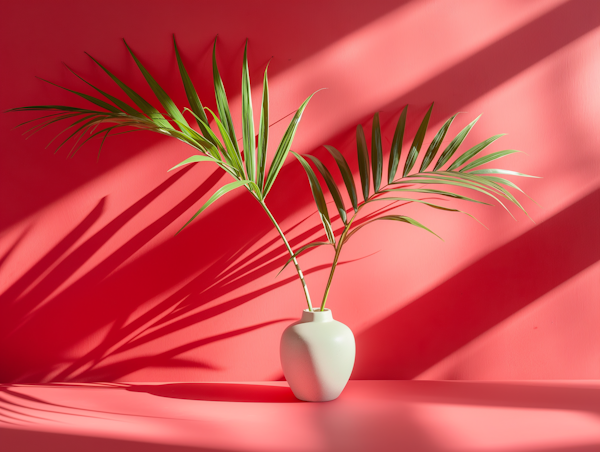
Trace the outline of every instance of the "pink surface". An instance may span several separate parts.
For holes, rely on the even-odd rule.
[[[600,77],[600,3],[594,0],[465,1],[280,2],[180,1],[166,7],[164,2],[131,0],[101,2],[27,0],[4,2],[0,19],[0,109],[43,103],[79,103],[73,96],[33,78],[37,76],[81,91],[87,90],[60,64],[64,62],[111,93],[119,92],[82,52],[87,51],[146,96],[153,97],[120,41],[124,37],[177,103],[185,102],[170,39],[174,32],[205,105],[213,107],[210,50],[214,37],[219,34],[219,62],[236,119],[239,123],[241,60],[245,38],[249,39],[250,74],[256,86],[269,60],[272,119],[288,116],[312,91],[325,87],[308,105],[293,150],[327,159],[322,144],[333,144],[353,159],[353,129],[361,122],[368,130],[373,113],[380,111],[387,152],[399,110],[409,104],[408,130],[411,137],[427,107],[433,102],[432,131],[453,113],[460,111],[451,134],[483,112],[465,147],[498,133],[508,132],[491,150],[518,149],[527,153],[511,156],[506,166],[544,178],[518,181],[540,206],[519,196],[536,223],[516,211],[516,222],[499,208],[470,209],[490,230],[467,218],[411,207],[403,211],[437,231],[445,243],[407,225],[376,225],[349,243],[333,283],[328,308],[356,334],[358,355],[353,379],[600,379],[600,302],[600,149],[598,81]],[[85,146],[74,159],[65,160],[68,149],[44,149],[56,130],[26,140],[13,127],[27,118],[12,113],[0,116],[0,382],[95,381],[253,381],[281,379],[278,351],[280,333],[304,308],[300,286],[291,267],[275,278],[287,257],[263,211],[242,191],[225,196],[176,238],[175,233],[217,186],[227,182],[214,168],[198,165],[173,174],[165,171],[191,154],[186,145],[149,134],[129,134],[107,141],[98,162],[96,146]],[[321,237],[319,224],[302,169],[290,160],[267,201],[296,247]],[[327,279],[328,250],[316,250],[300,259],[314,298],[318,299]],[[284,133],[284,120],[273,127],[275,135]]]
[[[240,383],[186,383],[64,386],[6,386],[0,389],[0,441],[7,452],[105,450],[126,451],[336,451],[469,451],[570,452],[597,451],[600,447],[600,383],[585,382],[479,382],[351,381],[339,400],[323,403],[301,402],[294,398],[288,386],[284,382]]]

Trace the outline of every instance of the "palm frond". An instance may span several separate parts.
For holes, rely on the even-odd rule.
[[[102,96],[108,101],[48,82],[90,102],[102,110],[85,109],[66,105],[37,105],[15,108],[8,111],[19,112],[44,112],[43,116],[23,123],[18,126],[34,123],[25,133],[30,136],[47,127],[63,121],[69,123],[55,138],[67,131],[71,132],[55,151],[72,140],[75,144],[69,155],[73,155],[85,144],[95,138],[102,138],[98,154],[110,133],[119,128],[126,128],[121,133],[145,130],[173,137],[192,147],[196,154],[173,166],[172,170],[188,164],[207,162],[216,164],[235,180],[218,189],[180,230],[184,228],[208,207],[229,191],[244,186],[260,204],[279,233],[296,267],[310,311],[312,307],[307,287],[293,251],[278,224],[266,205],[265,200],[288,156],[303,113],[314,93],[307,98],[298,108],[277,148],[271,166],[267,165],[267,153],[269,130],[269,96],[267,68],[264,72],[260,120],[257,147],[253,115],[251,88],[248,65],[248,42],[246,41],[242,66],[242,127],[243,155],[239,148],[228,100],[217,62],[217,39],[215,38],[212,58],[213,82],[218,115],[203,106],[181,56],[176,39],[173,35],[173,44],[178,68],[189,105],[180,109],[146,68],[133,50],[123,41],[129,53],[165,112],[160,111],[92,56],[89,57],[110,77],[137,108],[88,82],[67,66],[68,70]],[[186,111],[194,115],[199,131],[193,129],[184,116]],[[220,140],[210,127],[206,111],[208,111],[221,135]],[[329,224],[330,239],[335,239]],[[326,214],[323,221],[328,223],[330,218]]]
[[[330,146],[325,147],[333,156],[344,181],[348,196],[352,201],[355,212],[351,219],[341,214],[341,209],[345,209],[340,192],[329,170],[317,157],[309,156],[323,177],[345,225],[338,239],[332,241],[329,237],[328,227],[324,224],[329,243],[333,243],[336,251],[321,308],[323,309],[339,256],[343,246],[357,231],[378,220],[400,221],[433,233],[430,229],[424,226],[416,220],[402,215],[381,215],[354,227],[353,222],[362,208],[372,202],[394,202],[413,203],[443,211],[462,213],[478,220],[470,214],[456,208],[443,206],[418,198],[393,196],[401,193],[436,195],[455,200],[488,205],[491,204],[451,191],[454,187],[468,190],[492,198],[512,215],[502,199],[527,213],[515,196],[510,192],[511,188],[524,193],[517,185],[501,176],[513,176],[534,177],[508,170],[480,168],[484,165],[517,152],[513,150],[498,151],[476,158],[482,152],[503,135],[496,135],[485,140],[452,159],[479,118],[475,119],[455,136],[437,159],[438,152],[456,115],[449,118],[437,132],[423,157],[418,172],[413,171],[426,135],[432,111],[433,103],[421,121],[404,162],[402,177],[395,178],[400,159],[408,107],[403,108],[397,123],[388,159],[388,184],[380,187],[382,162],[381,139],[378,114],[374,115],[371,154],[371,169],[368,164],[369,153],[361,124],[357,126],[356,141],[360,181],[363,193],[363,201],[357,204],[353,176],[343,155],[336,149]],[[324,192],[308,163],[302,157],[297,156],[309,178],[313,194]],[[326,203],[315,196],[317,207],[322,217],[328,217]],[[372,176],[374,193],[370,195],[370,180]],[[429,185],[448,187],[442,189],[426,187]],[[427,172],[428,167],[435,162],[434,169]],[[441,169],[449,162],[448,169]]]

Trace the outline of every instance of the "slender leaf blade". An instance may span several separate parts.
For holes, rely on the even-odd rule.
[[[383,155],[381,137],[381,132],[379,114],[376,113],[373,120],[372,129],[371,161],[373,178],[374,191],[378,192],[381,184],[383,161]]]
[[[387,215],[385,216],[379,217],[372,220],[366,222],[355,228],[351,233],[346,236],[346,242],[357,232],[365,226],[372,223],[376,221],[397,221],[409,224],[418,227],[427,231],[434,235],[443,241],[443,239],[433,231],[417,221],[409,217],[400,215]]]
[[[292,262],[293,258],[297,258],[301,253],[308,249],[319,246],[326,245],[331,245],[331,243],[327,242],[313,242],[303,246],[289,258],[281,269],[276,276],[276,277],[280,275],[290,262]]]
[[[40,80],[67,91],[77,95],[102,108],[114,113],[122,113],[119,109],[99,99],[92,96],[69,89],[56,84],[44,79],[40,79]]]
[[[396,175],[399,162],[401,156],[402,146],[404,135],[407,112],[408,106],[405,106],[399,117],[392,142],[388,165],[388,184],[392,183]]]
[[[196,121],[202,133],[207,139],[212,141],[210,135],[206,130],[208,122],[208,119],[204,111],[204,108],[200,100],[194,85],[189,75],[181,58],[179,50],[176,42],[175,35],[173,35],[173,42],[179,70],[189,104],[192,111],[196,117]]]
[[[295,114],[287,128],[285,134],[280,142],[268,172],[265,185],[263,197],[266,197],[277,177],[290,151],[293,140],[301,119],[303,113],[309,102],[316,93],[316,92],[308,97],[301,105]]]
[[[246,180],[239,180],[225,185],[216,191],[205,203],[192,217],[176,234],[177,235],[197,217],[201,213],[213,203],[222,196],[230,191],[250,183],[252,181]]]
[[[461,187],[480,192],[494,199],[512,216],[512,214],[501,201],[496,196],[480,186],[470,182],[462,182],[458,180],[429,176],[412,178],[408,180],[396,181],[394,183],[395,185],[412,184],[422,184],[427,185],[431,184],[438,185],[448,185]]]
[[[216,57],[216,50],[217,38],[215,38],[213,49],[213,54],[212,58],[213,62],[213,80],[217,109],[222,122],[225,129],[230,136],[231,141],[234,145],[235,150],[239,155],[239,149],[237,143],[237,139],[231,116],[229,105],[223,82],[219,72]],[[240,162],[241,160],[241,154],[240,156]]]
[[[120,109],[126,113],[132,116],[142,118],[145,116],[126,103],[119,99],[109,94],[98,88],[84,79],[72,70],[69,66],[65,64],[65,65],[70,72],[81,80],[88,85],[97,91],[116,105]]]
[[[458,171],[460,172],[465,172],[487,163],[511,154],[521,152],[517,150],[503,150],[505,151],[500,151],[489,154],[479,158],[473,161]]]
[[[366,141],[362,124],[357,126],[356,134],[357,150],[359,171],[360,175],[363,195],[363,199],[366,201],[369,197],[370,187],[370,178],[369,159]]]
[[[192,163],[209,161],[212,162],[217,162],[215,159],[210,157],[198,155],[194,155],[184,160],[178,164],[169,169],[167,172],[169,172],[178,168],[184,165],[186,165]]]
[[[436,171],[442,167],[453,155],[469,133],[478,120],[480,119],[481,115],[479,116],[458,133],[454,139],[450,143],[441,155],[438,160],[432,171]]]
[[[162,114],[136,92],[119,79],[93,57],[86,53],[95,63],[109,75],[133,102],[159,127],[167,129],[173,129],[173,126],[166,120]]]
[[[188,125],[186,125],[175,120],[175,121],[182,130],[192,141],[196,143],[194,146],[203,152],[209,154],[216,159],[222,161],[222,158],[217,148],[213,143],[213,142],[203,136],[197,132]]]
[[[160,85],[156,81],[140,61],[124,39],[123,40],[127,49],[130,54],[157,98],[167,113],[172,119],[182,123],[189,127],[189,125],[175,104]]]
[[[490,145],[495,141],[506,134],[499,134],[485,140],[469,149],[455,160],[450,166],[447,171],[452,171],[466,163],[472,158],[478,154]]]
[[[432,141],[427,151],[420,167],[419,172],[425,171],[430,164],[434,159],[445,137],[450,126],[457,115],[455,114],[445,122],[436,135]]]
[[[470,214],[461,210],[453,208],[442,206],[425,201],[413,198],[393,197],[388,197],[384,198],[375,198],[370,201],[393,201],[414,202],[425,205],[432,208],[452,212],[456,212],[461,213],[470,217],[474,219],[485,227],[477,218]]]
[[[184,111],[190,111],[197,121],[204,123],[206,135],[207,139],[214,144],[222,155],[224,160],[230,165],[234,166],[233,162],[230,158],[226,150],[216,135],[212,130],[207,122],[205,122],[199,117],[191,110],[186,108]]]
[[[403,173],[403,177],[409,174],[413,167],[416,161],[424,140],[432,110],[434,104],[432,103],[421,123],[410,148],[410,150],[406,160],[404,169]]]
[[[243,164],[239,153],[236,149],[235,145],[227,131],[225,126],[213,111],[207,108],[207,109],[212,116],[221,134],[226,152],[231,163],[240,173],[240,176],[244,174]]]
[[[307,154],[306,157],[310,158],[315,165],[325,181],[327,185],[338,210],[341,219],[346,225],[347,217],[344,203],[338,188],[330,172],[325,166],[317,157]]]
[[[242,74],[242,121],[244,153],[244,159],[246,167],[246,173],[249,180],[257,181],[256,174],[256,160],[255,137],[251,89],[249,74],[247,55],[248,40],[246,42],[244,50]]]
[[[483,175],[488,174],[500,174],[516,176],[534,178],[539,178],[541,177],[529,175],[513,171],[501,169],[482,169],[480,170],[470,171],[469,174]]]
[[[257,156],[257,184],[261,189],[261,193],[263,190],[265,177],[266,175],[266,165],[268,145],[269,123],[269,99],[268,78],[267,74],[268,68],[268,63],[264,72],[261,111],[258,139]]]
[[[306,160],[300,155],[293,151],[291,151],[301,164],[307,175],[312,193],[326,233],[329,242],[335,245],[335,237],[331,225],[331,223],[328,212],[322,189],[314,172]]]
[[[342,176],[350,199],[354,210],[356,213],[358,211],[357,200],[357,195],[353,175],[346,160],[343,156],[340,151],[332,146],[326,145],[324,147],[328,150],[335,160],[338,167]]]
[[[451,192],[433,189],[406,188],[408,189],[387,189],[382,191],[382,193],[395,192],[409,192],[438,195],[451,198],[461,200],[482,204],[486,205],[490,205],[490,204],[455,193]]]

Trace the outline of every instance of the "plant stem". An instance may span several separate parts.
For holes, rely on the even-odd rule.
[[[331,284],[333,279],[334,274],[343,245],[347,235],[353,222],[355,218],[358,214],[360,210],[366,203],[359,206],[356,212],[345,227],[336,247],[334,248],[336,249],[334,258],[330,272],[328,280],[324,293],[323,299],[320,307],[320,311],[324,311]]]
[[[320,307],[320,311],[324,310],[327,299],[330,289],[334,274],[344,242],[354,220],[362,208],[372,200],[375,196],[379,194],[389,186],[389,184],[386,184],[378,191],[374,193],[366,200],[358,206],[357,210],[348,223],[345,227],[336,247],[335,246],[336,251],[330,272],[328,280],[324,293],[323,299]]]
[[[269,217],[271,221],[279,233],[292,259],[301,282],[307,303],[309,311],[313,313],[313,308],[310,296],[307,285],[302,272],[292,249],[289,244],[283,232],[275,219],[263,200],[260,199],[255,195],[256,198],[265,211]],[[251,192],[253,195],[255,194]]]

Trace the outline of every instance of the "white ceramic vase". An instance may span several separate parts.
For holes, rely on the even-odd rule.
[[[355,357],[355,343],[354,336],[349,327],[333,319],[332,314],[328,308],[323,311],[303,311],[301,319],[287,327],[281,338],[280,356],[284,375],[294,394],[300,400],[316,402],[330,401],[337,398],[341,393],[349,379],[353,368]]]

